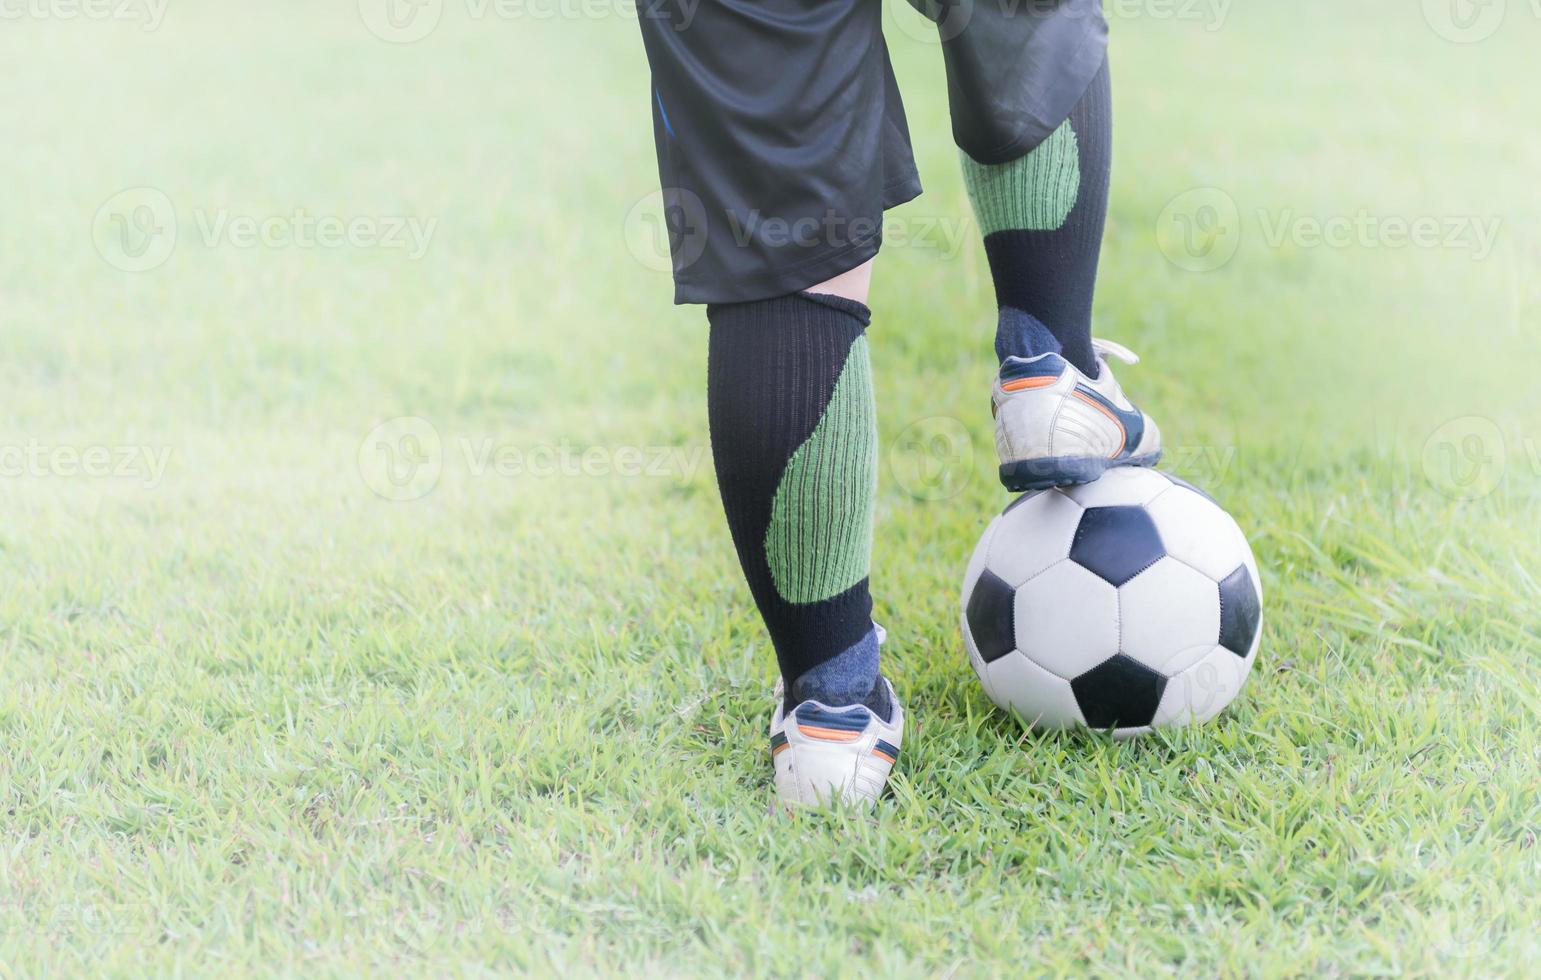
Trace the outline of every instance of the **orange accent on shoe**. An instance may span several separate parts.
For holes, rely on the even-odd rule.
[[[1119,428],[1121,435],[1120,445],[1109,454],[1107,458],[1113,458],[1118,456],[1123,447],[1127,442],[1127,431],[1118,416],[1094,399],[1077,390],[1072,392],[1076,397],[1100,411],[1112,420]]]
[[[860,732],[848,731],[798,724],[799,731],[810,738],[826,741],[848,742],[857,740],[860,736]]]
[[[1051,377],[1035,377],[1016,379],[1002,384],[1002,392],[1009,392],[1046,387],[1053,385],[1061,379],[1056,376]]]

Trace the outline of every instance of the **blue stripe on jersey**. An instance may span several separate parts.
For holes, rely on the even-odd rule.
[[[670,138],[676,138],[675,132],[661,98],[661,94],[655,87],[655,97],[663,125]]]

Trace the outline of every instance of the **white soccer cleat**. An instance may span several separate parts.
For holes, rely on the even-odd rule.
[[[1107,355],[1133,365],[1139,358],[1126,348],[1105,340],[1093,339],[1100,375],[1091,379],[1057,353],[1047,353],[1031,358],[1010,357],[1002,364],[991,396],[1001,480],[1008,490],[1018,492],[1093,482],[1109,468],[1121,466],[1152,466],[1161,458],[1160,432],[1151,418],[1128,401],[1105,359]]]
[[[832,708],[816,701],[803,701],[787,716],[779,682],[776,691],[777,704],[771,724],[771,749],[775,785],[782,802],[792,806],[822,806],[834,800],[869,807],[880,797],[898,757],[904,720],[902,706],[886,677],[879,680],[888,687],[892,708],[892,721],[885,722],[863,704]]]
[[[779,703],[772,720],[771,747],[775,784],[780,798],[785,804],[819,806],[837,799],[845,803],[869,806],[881,796],[897,758],[902,738],[903,710],[891,688],[892,721],[885,723],[874,712],[862,705],[831,708],[813,700],[801,703],[787,716]]]

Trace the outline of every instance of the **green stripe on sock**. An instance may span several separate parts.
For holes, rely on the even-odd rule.
[[[785,601],[799,605],[818,602],[842,593],[866,577],[870,569],[877,470],[877,432],[870,363],[866,338],[862,335],[853,342],[827,408],[811,435],[791,456],[777,488],[765,540],[766,557],[778,592]]]
[[[998,165],[981,165],[963,153],[962,162],[965,184],[984,236],[1005,230],[1055,231],[1063,226],[1076,202],[1080,181],[1079,149],[1075,132],[1067,120],[1033,151],[1015,161]]]

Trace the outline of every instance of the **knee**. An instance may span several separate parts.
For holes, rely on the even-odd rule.
[[[1042,122],[998,104],[994,106],[986,105],[954,119],[954,138],[960,149],[977,163],[984,165],[997,165],[1011,162],[1029,153],[1052,134],[1052,127],[1046,127]]]

